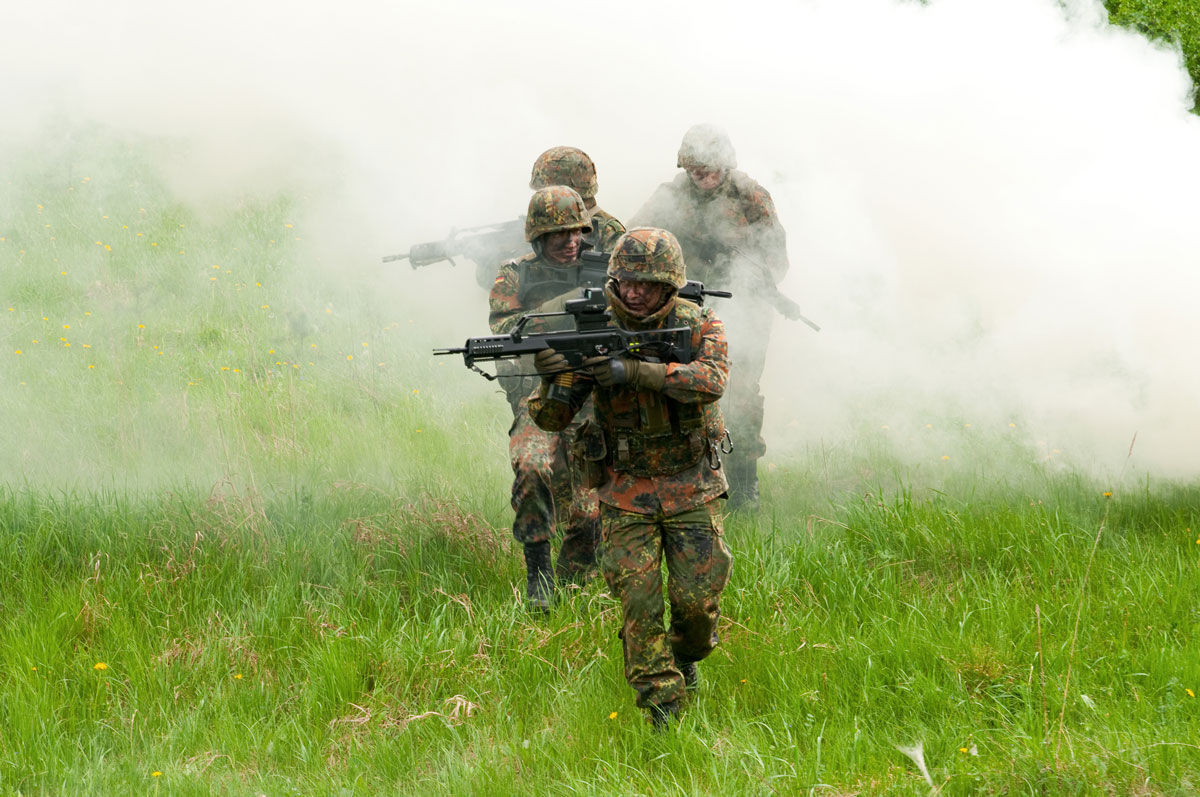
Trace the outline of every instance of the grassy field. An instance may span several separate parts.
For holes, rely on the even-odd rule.
[[[764,511],[727,521],[736,567],[723,603],[722,646],[701,666],[703,683],[674,732],[655,735],[644,721],[621,674],[617,608],[599,581],[570,593],[548,618],[531,618],[521,608],[522,565],[508,532],[504,405],[479,378],[425,354],[437,336],[368,280],[346,280],[348,264],[318,264],[307,245],[301,204],[279,196],[200,213],[179,201],[136,146],[104,141],[41,166],[31,157],[0,189],[1,404],[7,424],[0,506],[0,793],[929,794],[931,786],[905,749],[919,745],[932,787],[941,794],[1193,794],[1200,786],[1200,647],[1194,631],[1200,610],[1200,487],[1129,478],[1103,484],[1051,461],[1009,428],[958,430],[955,456],[932,470],[903,465],[876,418],[865,417],[857,446],[776,454],[764,470]]]

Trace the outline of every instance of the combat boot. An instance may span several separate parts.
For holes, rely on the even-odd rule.
[[[726,509],[731,512],[744,509],[753,512],[757,512],[759,508],[759,494],[757,474],[757,460],[745,461],[737,460],[727,462],[727,476],[729,483],[729,496]]]
[[[551,564],[551,553],[549,541],[524,544],[524,551],[527,573],[527,606],[533,611],[544,612],[550,610],[554,597],[554,579]]]
[[[657,731],[663,731],[669,728],[672,721],[677,720],[679,712],[679,703],[675,700],[659,705],[653,705],[649,707],[649,712],[650,718],[653,728]]]
[[[677,665],[684,679],[686,691],[693,692],[699,689],[699,676],[697,662],[690,662],[678,664]]]

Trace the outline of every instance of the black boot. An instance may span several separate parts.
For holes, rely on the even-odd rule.
[[[727,507],[728,511],[736,511],[742,509],[757,513],[759,506],[759,493],[757,475],[757,460],[733,460],[726,463],[729,486],[729,496]]]
[[[670,725],[672,721],[678,719],[679,709],[679,702],[674,700],[660,705],[653,705],[649,707],[649,713],[652,724],[655,730],[660,731],[666,730]]]
[[[527,604],[530,609],[540,612],[548,611],[553,603],[554,591],[554,579],[551,566],[551,553],[549,540],[535,543],[525,543],[524,551],[527,573]]]
[[[697,662],[680,663],[677,666],[683,676],[685,684],[685,691],[692,692],[698,690],[699,686],[699,678]]]

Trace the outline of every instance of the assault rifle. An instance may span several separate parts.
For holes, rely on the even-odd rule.
[[[414,244],[408,252],[384,256],[381,262],[386,263],[408,260],[413,269],[445,261],[455,265],[454,257],[465,256],[476,264],[476,277],[481,287],[490,288],[495,276],[495,269],[504,260],[522,255],[529,250],[524,238],[525,217],[521,216],[512,221],[461,229],[452,229],[445,240]]]
[[[726,244],[713,240],[700,241],[685,234],[678,237],[682,240],[686,240],[697,251],[701,253],[701,259],[710,263],[721,259],[730,260],[736,257],[746,262],[751,268],[745,272],[750,278],[752,290],[764,298],[780,315],[789,320],[798,320],[816,331],[820,331],[820,326],[803,315],[798,304],[780,290],[769,274],[767,267],[758,259],[737,246]]]
[[[585,359],[596,356],[614,357],[626,354],[656,362],[688,362],[692,359],[691,341],[692,331],[688,326],[636,331],[623,329],[611,324],[611,314],[603,290],[584,287],[581,298],[567,301],[563,312],[533,313],[523,315],[510,334],[468,339],[463,347],[433,350],[435,355],[462,354],[465,365],[491,381],[498,377],[478,367],[477,362],[513,359],[551,348],[565,356],[570,366],[569,370],[558,375],[547,394],[549,399],[565,402],[574,372],[580,370]],[[525,327],[533,318],[572,316],[575,326],[573,330],[525,333]],[[705,295],[731,295],[726,292],[706,291],[701,283],[688,283],[701,302]]]

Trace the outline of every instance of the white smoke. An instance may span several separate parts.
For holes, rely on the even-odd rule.
[[[599,166],[601,206],[627,218],[673,169],[682,131],[699,120],[721,124],[731,133],[742,167],[772,191],[788,234],[794,270],[783,286],[825,330],[777,321],[767,388],[774,448],[838,436],[864,424],[900,429],[955,415],[979,428],[1017,423],[1023,433],[1074,453],[1079,461],[1120,457],[1135,430],[1141,466],[1173,474],[1200,473],[1200,440],[1189,415],[1200,402],[1200,379],[1186,357],[1200,330],[1190,297],[1200,288],[1193,237],[1200,211],[1200,121],[1188,114],[1191,86],[1178,53],[1106,24],[1099,2],[1040,0],[815,0],[790,8],[776,3],[615,3],[563,9],[540,3],[348,3],[329,5],[226,1],[185,6],[131,0],[95,6],[50,1],[7,9],[8,42],[0,54],[7,110],[0,118],[0,141],[25,142],[54,119],[66,125],[91,122],[185,142],[186,157],[167,163],[180,188],[199,203],[292,188],[309,196],[312,236],[338,265],[380,283],[420,314],[431,292],[476,291],[469,269],[381,274],[372,266],[382,254],[443,235],[448,228],[511,218],[524,211],[529,165],[542,149],[564,143],[588,150]],[[483,315],[461,332],[485,334]]]

